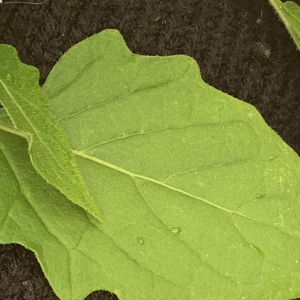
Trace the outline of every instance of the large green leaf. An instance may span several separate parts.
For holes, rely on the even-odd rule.
[[[283,22],[291,35],[298,49],[300,50],[300,7],[295,3],[291,1],[286,1],[288,2],[283,3],[279,0],[269,0],[272,6],[274,7],[280,18]]]
[[[202,81],[196,62],[188,56],[150,57],[131,54],[117,30],[106,30],[76,45],[66,53],[52,71],[43,88],[50,101],[52,111],[69,140],[79,168],[93,197],[102,209],[105,222],[97,223],[82,210],[45,182],[30,165],[25,140],[8,132],[1,132],[1,183],[0,188],[1,201],[0,242],[18,242],[35,251],[45,273],[57,295],[63,300],[80,300],[93,290],[104,289],[116,293],[121,300],[174,300],[245,299],[280,300],[300,297],[300,197],[299,158],[265,122],[254,107],[217,90]],[[6,117],[3,111],[0,123],[6,123]]]
[[[56,187],[72,201],[86,209],[94,216],[101,221],[102,219],[99,209],[94,201],[91,197],[82,177],[76,165],[76,161],[65,136],[55,120],[51,112],[48,100],[43,93],[38,83],[39,73],[37,69],[26,65],[20,62],[16,51],[13,47],[6,45],[0,45],[0,99],[12,121],[8,126],[0,125],[0,130],[8,131],[28,139],[30,157],[33,164],[38,171],[48,182]]]

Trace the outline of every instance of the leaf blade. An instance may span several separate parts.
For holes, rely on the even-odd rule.
[[[196,243],[199,260],[192,269],[197,279],[202,279],[201,270],[218,286],[231,282],[230,289],[223,288],[224,298],[237,299],[244,296],[250,299],[264,298],[268,299],[293,297],[297,292],[294,287],[289,286],[287,271],[279,270],[284,264],[276,268],[279,275],[274,278],[279,288],[268,281],[269,271],[280,257],[284,257],[283,242],[287,242],[285,234],[291,237],[290,243],[293,250],[298,242],[297,232],[292,223],[297,222],[285,205],[286,191],[292,191],[288,203],[292,207],[299,201],[295,195],[299,185],[299,158],[267,125],[255,108],[218,91],[204,83],[199,75],[199,70],[195,62],[183,55],[163,58],[136,56],[129,52],[122,38],[114,31],[107,30],[79,44],[68,52],[66,57],[53,70],[43,88],[49,95],[54,113],[68,137],[79,165],[93,194],[99,194],[93,178],[106,178],[101,185],[106,187],[105,202],[116,204],[117,213],[106,203],[100,204],[109,211],[110,220],[102,228],[121,241],[129,253],[133,251],[113,224],[119,224],[120,216],[124,217],[122,224],[141,222],[139,215],[147,219],[147,225],[137,225],[139,234],[135,233],[136,242],[143,247],[142,251],[149,260],[145,260],[136,253],[147,268],[159,270],[164,277],[172,281],[179,275],[180,270],[172,270],[173,274],[169,274],[167,269],[159,269],[163,262],[168,261],[166,257],[157,259],[164,250],[157,245],[158,227],[170,232],[180,232],[178,237],[184,237],[185,241],[179,251],[191,252],[191,244]],[[258,241],[254,235],[248,236],[244,224],[249,221],[259,225],[259,240],[263,235],[264,226],[273,226],[275,233],[270,233],[279,243],[278,254],[262,241]],[[216,299],[219,295],[212,287],[211,280],[201,284],[196,279],[194,285],[186,280],[191,299]],[[84,55],[83,64],[89,65],[89,72],[83,72],[84,66],[77,65],[80,76],[74,71],[72,76],[76,77],[76,86],[67,81],[57,90],[53,89],[53,82],[59,81],[61,72],[70,68],[72,55],[77,62]],[[293,219],[282,234],[281,218],[276,212],[277,208],[270,212],[262,205],[278,198],[282,199],[277,204],[283,208],[284,220]],[[114,182],[122,183],[122,176],[126,176],[135,189],[131,198],[136,197],[135,204],[129,204],[125,199],[132,189],[126,190],[126,184],[119,188]],[[88,132],[93,127],[88,136],[74,137],[71,129],[84,123]],[[295,270],[293,276],[298,279],[298,250],[289,263]],[[222,238],[222,230],[218,229],[218,222],[223,224],[229,238]],[[210,218],[214,213],[220,215],[215,224]],[[130,208],[118,210],[124,200]],[[145,205],[140,213],[134,208],[140,205],[140,201]],[[133,242],[131,227],[129,227],[127,238]],[[216,273],[222,263],[221,280]],[[90,57],[84,56],[85,49],[91,49]],[[260,207],[265,215],[260,212],[258,219],[253,214],[259,212]],[[209,224],[210,233],[205,232],[205,224]],[[191,200],[200,200],[201,204],[192,204]],[[236,270],[237,262],[245,267]],[[82,93],[83,88],[88,82],[90,86]],[[271,262],[267,262],[268,255],[273,258]],[[65,103],[61,99],[69,99],[70,103]],[[200,215],[206,222],[197,219]],[[253,291],[253,285],[260,286]],[[253,225],[253,232],[258,232]],[[163,237],[159,239],[163,245]]]

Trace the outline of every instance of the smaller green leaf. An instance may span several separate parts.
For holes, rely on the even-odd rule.
[[[291,1],[286,1],[288,2],[283,3],[279,0],[270,0],[271,5],[274,7],[280,18],[283,22],[291,35],[298,49],[299,51],[300,49],[300,7],[295,3]]]
[[[73,202],[86,210],[97,219],[102,221],[102,216],[96,203],[91,196],[82,177],[78,168],[70,146],[63,132],[51,112],[49,101],[42,91],[38,83],[39,73],[36,68],[23,64],[19,59],[16,50],[12,47],[8,45],[0,45],[0,100],[12,122],[9,122],[6,114],[1,113],[0,124],[0,130],[9,132],[27,139],[29,146],[29,152],[32,164],[45,180],[59,190]]]

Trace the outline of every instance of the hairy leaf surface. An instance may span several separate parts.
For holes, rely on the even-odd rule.
[[[291,1],[286,1],[288,2],[283,3],[279,0],[270,0],[270,2],[275,9],[279,16],[282,21],[291,35],[294,41],[297,46],[298,50],[300,50],[300,7],[295,3]]]
[[[38,83],[39,74],[36,68],[21,63],[14,48],[7,45],[0,45],[0,99],[12,121],[8,126],[0,125],[0,130],[9,131],[28,139],[30,157],[34,166],[38,171],[48,182],[56,187],[72,201],[84,208],[101,221],[102,219],[99,209],[94,201],[91,197],[83,179],[76,165],[76,161],[65,136],[63,132],[57,123],[51,112],[48,100],[43,93]]]
[[[254,107],[219,91],[203,82],[196,62],[188,56],[156,57],[139,56],[130,52],[119,33],[114,30],[106,30],[76,45],[67,52],[53,69],[42,89],[49,99],[53,114],[66,135],[92,197],[102,209],[104,223],[98,223],[45,182],[30,166],[25,140],[8,132],[1,132],[1,177],[14,184],[14,193],[7,192],[8,185],[0,185],[0,191],[6,200],[1,203],[0,242],[18,242],[35,251],[46,275],[58,296],[63,300],[81,300],[94,290],[105,289],[115,293],[122,300],[226,299],[279,300],[295,298],[300,295],[300,247],[299,158],[265,122]],[[3,112],[0,121],[6,124],[7,118]]]

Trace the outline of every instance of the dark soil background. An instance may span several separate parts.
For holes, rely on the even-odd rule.
[[[114,28],[120,31],[132,52],[145,55],[160,55],[185,54],[193,57],[199,64],[202,76],[206,82],[220,90],[254,105],[260,112],[270,126],[300,155],[300,54],[282,23],[267,0],[49,0],[40,5],[28,4],[9,4],[4,0],[0,7],[0,43],[13,45],[18,51],[22,61],[39,69],[41,74],[40,83],[42,85],[54,64],[65,51],[78,42],[107,28]],[[18,244],[0,245],[0,300],[31,300],[40,299],[51,300],[58,299],[49,285],[33,253]],[[107,292],[97,291],[89,295],[86,299],[116,300],[117,297]]]

